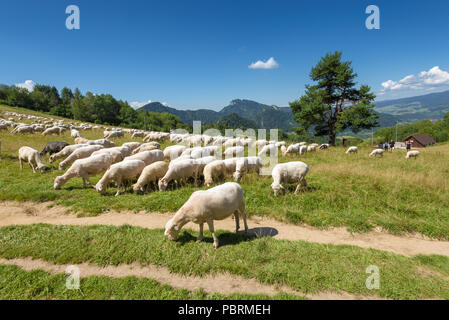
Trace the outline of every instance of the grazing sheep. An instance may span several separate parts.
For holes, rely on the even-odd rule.
[[[0,130],[7,130],[8,128],[6,124],[4,123],[0,123]]]
[[[308,149],[309,148],[305,145],[301,145],[299,149],[299,155],[302,155],[306,153]]]
[[[145,167],[145,163],[140,160],[126,160],[112,165],[105,173],[101,179],[98,182],[95,187],[98,192],[104,194],[107,188],[108,183],[112,181],[116,182],[117,186],[117,191],[115,196],[119,196],[124,181],[132,179],[138,177],[142,171]],[[125,189],[126,192],[126,186]]]
[[[91,154],[91,156],[94,156],[103,153],[108,153],[112,158],[112,164],[122,161],[125,157],[123,153],[118,149],[114,148],[105,148],[96,151]]]
[[[369,157],[376,157],[377,155],[381,155],[379,156],[383,157],[384,150],[382,149],[376,149],[372,151],[369,155]]]
[[[319,148],[321,150],[328,149],[330,145],[328,144],[321,144]]]
[[[58,127],[54,126],[56,127],[51,127],[42,132],[42,135],[45,136],[55,134],[60,135],[62,130],[60,129],[62,128]]]
[[[46,170],[47,166],[43,163],[41,159],[38,151],[32,148],[25,146],[23,147],[22,147],[18,150],[18,154],[19,162],[21,170],[23,169],[23,161],[28,162],[29,165],[33,171],[33,173],[35,173],[37,169],[41,171],[42,172]]]
[[[273,182],[271,185],[275,196],[278,196],[281,189],[285,190],[282,184],[294,183],[298,183],[295,194],[297,194],[301,186],[307,186],[305,177],[309,171],[309,167],[304,162],[298,161],[290,162],[278,164],[273,168],[272,173]]]
[[[98,145],[92,145],[80,148],[79,148],[74,151],[63,161],[59,163],[59,170],[63,170],[66,168],[76,160],[85,158],[89,157],[92,153],[98,150],[103,148],[102,146]]]
[[[14,128],[15,129],[11,131],[11,134],[21,133],[19,134],[28,133],[33,133],[34,131],[33,127],[25,125],[21,125]]]
[[[115,143],[107,139],[100,139],[96,140],[88,140],[86,143],[89,145],[100,145],[106,148],[111,148],[116,146]]]
[[[79,131],[75,129],[71,129],[71,137],[75,139],[76,138],[81,137],[81,135]]]
[[[157,161],[145,167],[139,177],[136,183],[132,187],[135,193],[139,192],[144,192],[145,187],[147,187],[151,184],[152,185],[157,183],[159,179],[161,179],[167,173],[168,169],[168,163],[164,161]]]
[[[311,145],[307,146],[307,152],[316,152],[316,146],[314,145]]]
[[[179,161],[174,164],[170,166],[167,172],[164,177],[159,180],[158,186],[160,191],[165,191],[167,187],[169,182],[173,180],[177,187],[179,183],[185,182],[188,178],[193,177],[194,179],[194,185],[197,186],[198,173],[198,168],[199,166],[194,159],[187,159],[185,160]]]
[[[89,175],[95,175],[106,170],[111,166],[112,162],[112,157],[107,153],[100,154],[83,159],[76,160],[64,175],[56,177],[53,186],[55,190],[59,189],[70,179],[74,177],[81,177],[83,180],[83,185],[86,189],[86,180],[91,187],[92,183],[90,182]]]
[[[239,182],[244,174],[248,173],[255,172],[259,173],[259,171],[262,166],[262,161],[260,157],[258,157],[252,156],[254,157],[249,157],[239,158],[236,162],[236,169],[233,175],[234,178],[236,182]]]
[[[59,152],[67,146],[70,145],[66,142],[62,141],[56,141],[52,142],[49,142],[40,153],[41,156],[45,156],[48,152],[50,156],[54,154]]]
[[[228,158],[230,159],[225,159],[224,162],[226,169],[226,175],[230,176],[234,175],[233,174],[236,170],[236,166],[237,160],[240,158]]]
[[[284,153],[283,154],[285,157],[288,154],[299,154],[300,147],[299,143],[295,143],[297,144],[293,144],[289,146],[288,147]]]
[[[283,153],[284,157],[287,151],[287,149],[285,145],[281,145],[280,150],[282,155]]]
[[[104,138],[106,139],[110,139],[124,137],[124,132],[122,131],[105,131]]]
[[[209,186],[215,182],[224,180],[226,175],[226,166],[223,160],[216,160],[206,165],[203,170],[204,180],[204,185]]]
[[[138,147],[132,151],[132,154],[134,154],[145,151],[149,151],[157,149],[160,149],[160,144],[157,142],[151,141],[153,142],[144,143],[142,144]]]
[[[80,137],[78,137],[74,139],[75,144],[87,144],[89,141],[90,140]]]
[[[140,147],[141,144],[138,142],[125,142],[127,143],[123,143],[122,146],[126,146],[130,148],[132,150],[130,151],[134,151],[136,148]]]
[[[406,159],[412,158],[412,157],[416,160],[418,157],[420,153],[418,152],[420,151],[414,150],[410,151],[408,151],[406,155]]]
[[[164,234],[172,241],[176,240],[179,232],[184,225],[189,222],[193,222],[199,224],[200,230],[197,240],[199,243],[203,238],[203,225],[207,222],[214,241],[213,247],[218,249],[219,242],[214,230],[214,220],[222,220],[234,214],[236,226],[236,232],[240,229],[239,220],[240,213],[243,217],[245,232],[248,230],[245,208],[244,196],[243,191],[240,185],[234,182],[229,182],[207,190],[202,190],[194,192],[186,202],[166,224]]]
[[[235,146],[237,147],[233,147],[227,148],[224,152],[224,156],[228,158],[229,157],[234,157],[232,156],[241,157],[244,155],[244,147],[242,146]]]
[[[354,146],[350,146],[352,147],[349,147],[345,153],[347,154],[354,153],[358,153],[358,147]]]
[[[173,145],[175,146],[170,146],[165,148],[163,152],[164,152],[164,159],[171,160],[173,160],[181,156],[181,155],[187,147],[180,145]]]
[[[164,155],[162,151],[158,149],[157,150],[145,151],[137,153],[137,154],[126,157],[124,160],[139,160],[144,161],[146,166],[149,165],[154,162],[159,161],[163,161],[164,159]]]
[[[131,136],[131,138],[139,138],[137,137],[143,138],[145,133],[143,132],[134,132]]]
[[[77,149],[88,146],[87,144],[74,144],[76,145],[71,145],[64,147],[61,151],[50,156],[49,160],[51,164],[52,163],[57,160],[68,156],[72,153]]]
[[[259,157],[265,156],[263,157],[276,156],[277,156],[277,148],[275,144],[268,144],[264,146],[263,147],[259,153],[258,154]]]
[[[214,156],[205,156],[207,157],[198,158],[200,159],[195,159],[195,162],[199,165],[198,167],[198,171],[201,175],[202,174],[205,166],[210,163],[217,160]]]

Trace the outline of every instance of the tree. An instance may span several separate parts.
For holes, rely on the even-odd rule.
[[[355,85],[355,79],[358,75],[354,72],[350,61],[341,61],[342,52],[327,53],[310,72],[310,79],[318,83],[311,85],[306,85],[306,93],[300,99],[290,103],[291,110],[295,117],[296,122],[301,126],[297,128],[298,134],[303,134],[313,127],[316,136],[328,136],[328,143],[335,146],[336,134],[342,130],[349,129],[356,133],[362,129],[369,129],[378,125],[376,120],[379,116],[373,111],[374,105],[370,103],[376,98],[368,86],[364,85],[357,89]]]

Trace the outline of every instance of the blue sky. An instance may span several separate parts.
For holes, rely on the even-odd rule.
[[[38,83],[55,85],[59,90],[66,86],[96,93],[109,93],[128,102],[162,101],[176,108],[203,108],[220,109],[236,98],[255,100],[262,103],[286,106],[302,94],[311,68],[325,53],[337,50],[343,51],[344,58],[352,61],[360,84],[369,84],[380,99],[409,96],[449,89],[449,0],[412,1],[371,0],[317,1],[186,0],[140,1],[74,1],[3,1],[0,12],[0,83],[17,84],[30,80]],[[80,7],[80,30],[68,30],[65,25],[66,16],[65,9],[70,3]],[[369,30],[365,28],[366,8],[371,3],[380,8],[380,30]],[[265,62],[273,56],[273,69],[253,69],[248,67],[259,60]]]

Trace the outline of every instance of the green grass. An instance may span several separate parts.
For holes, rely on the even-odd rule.
[[[43,299],[52,300],[129,300],[210,300],[246,300],[261,299],[265,300],[276,299],[304,299],[285,293],[280,293],[273,296],[245,294],[237,294],[225,295],[217,293],[207,293],[202,290],[191,291],[184,289],[176,289],[166,285],[162,285],[151,279],[139,278],[131,276],[118,278],[112,278],[104,276],[91,276],[80,279],[80,289],[68,290],[65,285],[68,275],[61,273],[53,275],[41,270],[26,271],[16,266],[0,264],[0,300],[39,300]]]
[[[354,232],[365,232],[380,227],[394,234],[420,233],[433,238],[449,240],[449,154],[449,144],[422,149],[420,159],[405,161],[405,151],[396,151],[378,159],[368,158],[369,148],[361,148],[358,155],[346,155],[341,147],[306,155],[302,157],[280,157],[280,162],[299,160],[306,162],[311,169],[307,177],[309,189],[297,195],[292,194],[295,186],[291,186],[287,194],[274,198],[270,185],[272,181],[270,176],[260,177],[254,174],[246,176],[241,183],[244,190],[247,210],[249,214],[267,216],[294,224],[306,224],[320,228],[345,227]],[[122,210],[172,212],[177,210],[196,189],[192,185],[176,190],[138,195],[128,192],[118,197],[113,197],[116,188],[110,188],[106,196],[101,195],[92,189],[82,189],[82,182],[79,178],[72,179],[60,190],[53,190],[52,186],[55,177],[62,174],[54,163],[52,171],[46,174],[34,173],[27,167],[20,172],[17,159],[17,150],[24,144],[40,150],[49,141],[62,140],[73,142],[68,133],[60,137],[43,137],[39,134],[35,135],[13,136],[3,130],[0,134],[3,158],[0,162],[0,200],[35,201],[41,202],[52,201],[56,204],[70,207],[82,215],[95,215],[108,210]],[[86,138],[95,139],[102,137],[102,130],[85,133]],[[118,145],[131,139],[127,137],[115,141]],[[98,175],[90,180],[95,184],[102,176]]]
[[[178,242],[168,241],[163,235],[163,230],[124,226],[119,227],[105,226],[56,226],[39,224],[27,226],[11,226],[0,228],[0,256],[8,259],[20,257],[38,258],[57,264],[73,264],[88,262],[101,266],[137,262],[143,265],[150,264],[167,267],[171,271],[179,274],[200,276],[223,272],[256,279],[263,283],[273,285],[286,285],[305,294],[326,291],[339,292],[343,291],[366,296],[377,295],[387,298],[400,299],[440,298],[449,299],[449,275],[447,259],[435,256],[410,258],[382,251],[343,245],[327,245],[297,241],[275,240],[271,238],[255,238],[240,234],[218,231],[221,248],[213,249],[208,231],[204,243],[195,243],[196,233],[189,230],[182,231]],[[365,272],[369,265],[377,265],[380,271],[380,290],[368,290],[364,284],[368,276]]]

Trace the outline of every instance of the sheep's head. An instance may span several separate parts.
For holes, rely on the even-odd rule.
[[[41,173],[43,173],[47,172],[50,168],[44,164],[38,164],[38,171],[39,169]]]
[[[162,179],[160,179],[158,185],[160,191],[165,191],[167,189],[168,183],[166,180]]]
[[[141,186],[136,183],[137,184],[133,184],[132,187],[134,193],[143,193],[144,189],[143,186]]]
[[[64,180],[62,176],[58,176],[55,178],[54,185],[55,186],[53,186],[55,190],[60,189],[61,185],[62,186],[64,182]]]
[[[176,241],[178,237],[178,234],[179,230],[178,226],[173,223],[173,219],[171,219],[166,223],[164,235],[168,237],[168,239],[172,241]]]
[[[240,181],[242,177],[242,175],[240,171],[237,171],[233,173],[233,177],[236,182],[240,182]]]
[[[271,185],[272,190],[273,189],[275,197],[276,196],[278,196],[280,191],[284,189],[284,188],[281,184],[273,182]]]

